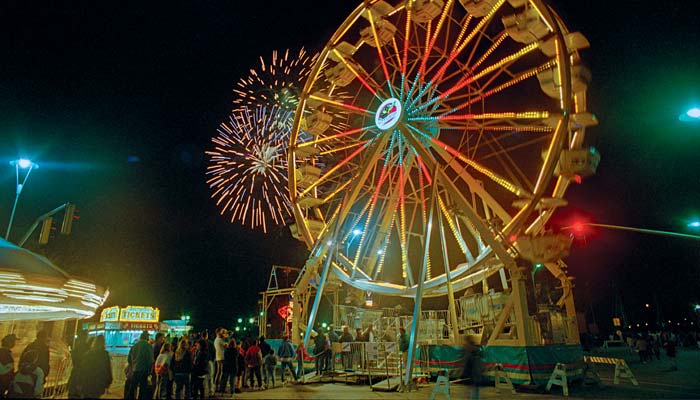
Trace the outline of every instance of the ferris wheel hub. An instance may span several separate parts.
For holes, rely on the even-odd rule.
[[[381,103],[376,112],[375,117],[375,124],[379,130],[386,131],[393,129],[401,120],[403,115],[403,108],[399,99],[391,97]]]

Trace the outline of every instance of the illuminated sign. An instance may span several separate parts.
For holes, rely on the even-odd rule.
[[[143,306],[128,306],[121,309],[119,316],[119,321],[126,322],[159,322],[159,309],[151,307]]]
[[[151,322],[158,322],[160,310],[157,308],[145,306],[129,306],[125,307],[113,306],[114,307],[105,308],[101,313],[100,322],[142,322],[146,323]]]
[[[616,328],[617,327],[621,326],[621,322],[620,318],[614,317],[616,318],[612,318],[613,322],[613,324]]]
[[[109,307],[104,309],[101,313],[100,320],[100,322],[113,321],[118,321],[119,319],[119,306],[112,306],[114,307]]]
[[[388,130],[396,126],[400,119],[402,111],[402,107],[400,101],[395,98],[389,98],[380,105],[375,115],[375,125],[381,130]]]

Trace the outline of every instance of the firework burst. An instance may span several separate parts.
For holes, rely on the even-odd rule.
[[[259,104],[263,104],[293,111],[297,108],[299,92],[307,78],[311,67],[314,63],[319,54],[311,55],[302,48],[297,55],[291,54],[288,48],[283,54],[273,50],[271,61],[267,62],[264,58],[260,56],[260,66],[256,69],[251,69],[248,78],[241,78],[237,83],[233,91],[237,96],[233,101],[233,111],[240,111],[245,107],[254,108]]]
[[[223,122],[217,130],[218,135],[212,139],[214,149],[206,152],[210,159],[207,174],[211,176],[207,181],[213,192],[212,196],[221,210],[222,215],[231,213],[231,222],[237,221],[253,229],[260,227],[266,232],[270,224],[279,225],[285,224],[285,218],[291,216],[288,193],[287,160],[286,156],[289,134],[293,118],[292,111],[280,107],[259,105],[254,108],[243,107],[231,115],[228,122]]]

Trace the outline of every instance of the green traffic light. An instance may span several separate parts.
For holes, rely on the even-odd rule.
[[[243,319],[242,318],[238,318],[237,321],[238,323],[242,323],[243,321]]]
[[[252,318],[249,318],[248,322],[251,324],[253,324],[255,320],[253,319],[255,318],[250,317]]]

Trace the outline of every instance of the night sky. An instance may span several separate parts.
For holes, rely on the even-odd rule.
[[[0,11],[2,60],[0,64],[0,150],[0,172],[0,226],[5,229],[13,199],[14,171],[7,162],[23,155],[39,162],[40,170],[33,171],[20,201],[11,239],[17,240],[37,216],[67,201],[77,203],[80,217],[70,237],[56,235],[47,246],[39,247],[35,239],[26,247],[47,255],[68,272],[90,278],[112,290],[108,304],[158,305],[166,319],[187,311],[199,326],[230,325],[235,316],[253,313],[272,264],[302,266],[307,251],[282,228],[265,235],[228,222],[217,210],[205,181],[206,151],[219,123],[229,115],[235,82],[275,49],[320,49],[357,3],[353,1],[322,2],[222,1],[194,2],[12,2],[3,2]],[[590,110],[596,114],[601,124],[587,132],[587,142],[603,154],[598,174],[566,193],[570,204],[550,221],[553,228],[564,226],[578,216],[594,222],[688,232],[687,220],[700,214],[700,173],[697,155],[700,148],[700,124],[682,124],[676,117],[692,105],[700,106],[700,32],[696,1],[558,1],[551,2],[572,30],[584,32],[592,47],[581,52],[594,77],[588,92]],[[665,318],[676,319],[690,314],[690,304],[700,299],[700,242],[597,229],[577,241],[567,262],[576,279],[580,308],[590,312],[590,300],[599,319],[609,318],[613,294],[620,291],[631,322],[642,321],[641,307],[657,298]]]

